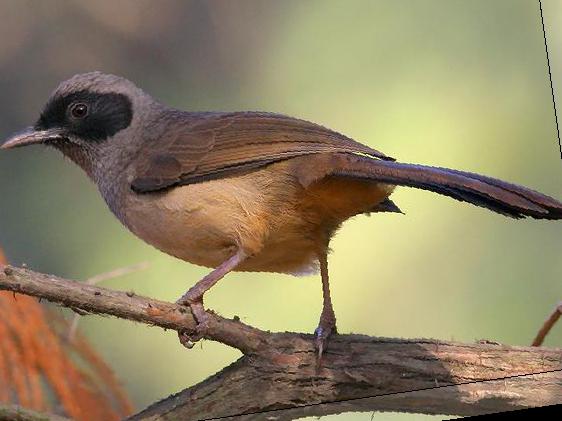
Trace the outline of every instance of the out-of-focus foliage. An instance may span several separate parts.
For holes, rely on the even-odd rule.
[[[525,0],[329,1],[85,1],[1,1],[3,24],[0,30],[0,131],[6,134],[32,123],[55,84],[77,72],[100,70],[126,76],[162,101],[179,108],[235,110],[244,109],[277,111],[319,122],[373,146],[401,160],[475,171],[527,185],[562,199],[560,162],[537,2]],[[543,319],[562,294],[560,253],[562,224],[548,221],[515,221],[429,193],[402,188],[392,197],[407,215],[390,214],[356,218],[345,225],[332,244],[331,266],[333,298],[341,332],[359,332],[372,335],[440,338],[470,341],[484,337],[511,344],[528,344]],[[54,152],[37,148],[0,154],[0,242],[7,245],[14,262],[77,279],[141,261],[150,261],[151,269],[109,282],[105,285],[173,301],[208,271],[165,256],[133,237],[109,213],[93,185],[75,168]],[[161,397],[198,382],[236,358],[237,353],[219,344],[205,343],[187,352],[172,333],[120,321],[89,317],[81,327],[118,372],[140,408]],[[207,296],[207,306],[265,329],[312,331],[322,306],[319,278],[237,273],[228,276]],[[558,85],[562,90],[562,30],[555,24],[562,11],[559,1],[544,0],[544,7]],[[562,345],[561,328],[548,337],[548,345]]]
[[[69,326],[59,315],[49,310],[34,298],[5,291],[0,291],[0,381],[0,403],[18,404],[26,408],[69,416],[78,421],[88,421],[99,420],[116,421],[132,413],[132,406],[125,392],[108,366],[99,356],[81,334],[68,338]],[[0,249],[0,264],[7,264],[1,248]]]

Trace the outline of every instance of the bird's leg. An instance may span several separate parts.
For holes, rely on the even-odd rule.
[[[320,272],[321,272],[323,299],[323,307],[318,326],[315,331],[315,344],[318,354],[318,362],[320,362],[324,351],[326,348],[329,336],[333,333],[337,333],[336,328],[336,319],[331,300],[329,286],[329,280],[327,258],[326,252],[324,252],[319,254]]]
[[[193,315],[197,323],[197,328],[195,334],[190,334],[186,332],[177,332],[181,343],[188,348],[192,348],[194,343],[204,336],[207,326],[208,316],[203,306],[203,295],[228,273],[237,267],[247,256],[241,249],[239,251],[199,281],[182,296],[176,303],[182,305],[186,305],[190,307]]]

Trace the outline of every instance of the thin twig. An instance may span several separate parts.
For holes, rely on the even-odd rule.
[[[128,274],[146,270],[149,266],[148,262],[141,262],[136,264],[125,267],[118,268],[111,271],[99,274],[89,278],[84,282],[90,285],[95,285],[101,282],[123,276]]]
[[[144,270],[146,270],[149,266],[148,262],[142,262],[136,264],[125,267],[115,269],[111,271],[99,274],[87,279],[85,283],[89,285],[95,285],[101,282],[108,280],[117,278],[125,275]],[[71,321],[70,324],[67,335],[67,339],[70,343],[74,340],[78,326],[79,322],[81,316],[86,315],[75,312]]]
[[[543,324],[532,343],[532,346],[541,346],[545,338],[556,323],[562,314],[562,301],[557,304],[557,305],[545,322]]]

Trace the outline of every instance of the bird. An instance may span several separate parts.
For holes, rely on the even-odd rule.
[[[77,74],[63,82],[53,91],[34,125],[10,137],[0,148],[5,150],[39,143],[55,148],[79,166],[96,185],[112,213],[135,235],[163,252],[185,261],[213,269],[192,287],[176,302],[189,306],[198,326],[193,332],[179,332],[180,342],[189,347],[205,336],[209,316],[203,304],[204,294],[231,271],[301,274],[321,272],[323,306],[313,340],[318,358],[322,357],[332,335],[337,334],[336,318],[330,295],[328,261],[330,240],[345,220],[360,214],[402,211],[390,198],[396,186],[406,186],[430,191],[513,218],[562,219],[562,203],[551,197],[525,187],[482,175],[453,169],[401,162],[351,138],[315,123],[271,112],[242,111],[238,112],[184,111],[163,104],[124,77],[98,72]]]

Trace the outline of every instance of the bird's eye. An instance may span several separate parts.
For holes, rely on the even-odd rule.
[[[70,113],[73,118],[77,119],[81,119],[87,116],[88,112],[88,108],[87,104],[83,103],[75,103],[70,106]]]

